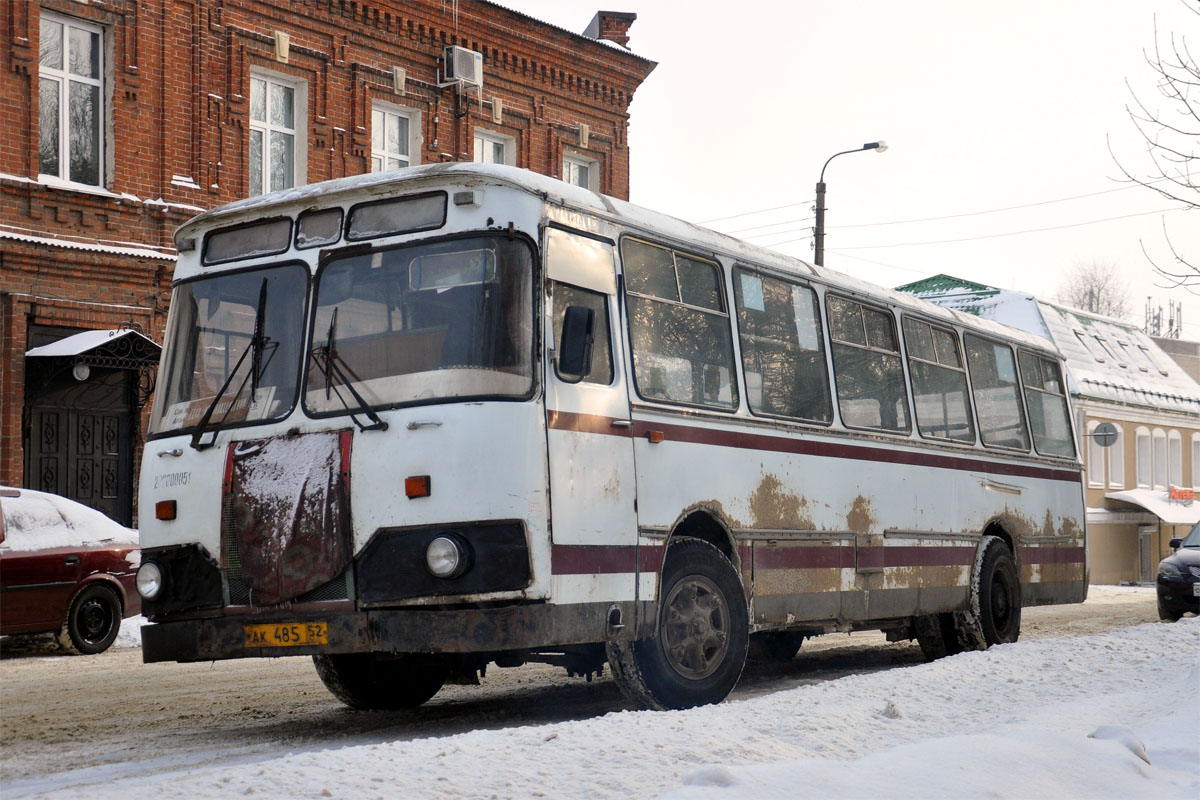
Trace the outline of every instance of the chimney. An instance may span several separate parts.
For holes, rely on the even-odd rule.
[[[599,40],[606,40],[627,48],[629,39],[628,31],[637,17],[636,13],[628,12],[598,11],[584,32],[584,36]]]

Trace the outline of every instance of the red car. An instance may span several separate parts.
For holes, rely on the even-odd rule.
[[[0,488],[0,635],[56,632],[64,649],[88,655],[105,651],[117,637],[122,619],[139,614],[142,602],[134,584],[140,560],[137,532],[119,525],[100,512],[60,496],[23,489]]]

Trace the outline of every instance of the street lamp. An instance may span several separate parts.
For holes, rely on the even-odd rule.
[[[830,162],[836,157],[844,154],[870,150],[874,150],[881,153],[887,150],[888,146],[884,140],[864,144],[859,148],[836,153],[827,160],[821,171],[819,180],[816,185],[815,229],[814,233],[815,247],[815,264],[823,267],[824,245],[824,233],[825,197],[826,185],[824,181],[824,173]]]

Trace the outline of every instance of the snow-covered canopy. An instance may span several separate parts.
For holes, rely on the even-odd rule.
[[[3,516],[4,539],[0,546],[5,551],[28,551],[60,547],[80,547],[112,543],[138,547],[138,532],[120,525],[102,513],[60,496],[31,490],[0,487],[0,510]]]

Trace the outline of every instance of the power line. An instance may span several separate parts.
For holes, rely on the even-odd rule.
[[[1163,209],[1063,225],[962,238],[956,239],[928,241],[922,242],[904,242],[892,244],[842,247],[842,250],[881,249],[897,247],[922,246],[973,241],[1042,232],[1066,229],[1119,220],[1186,209],[1176,208]]]

